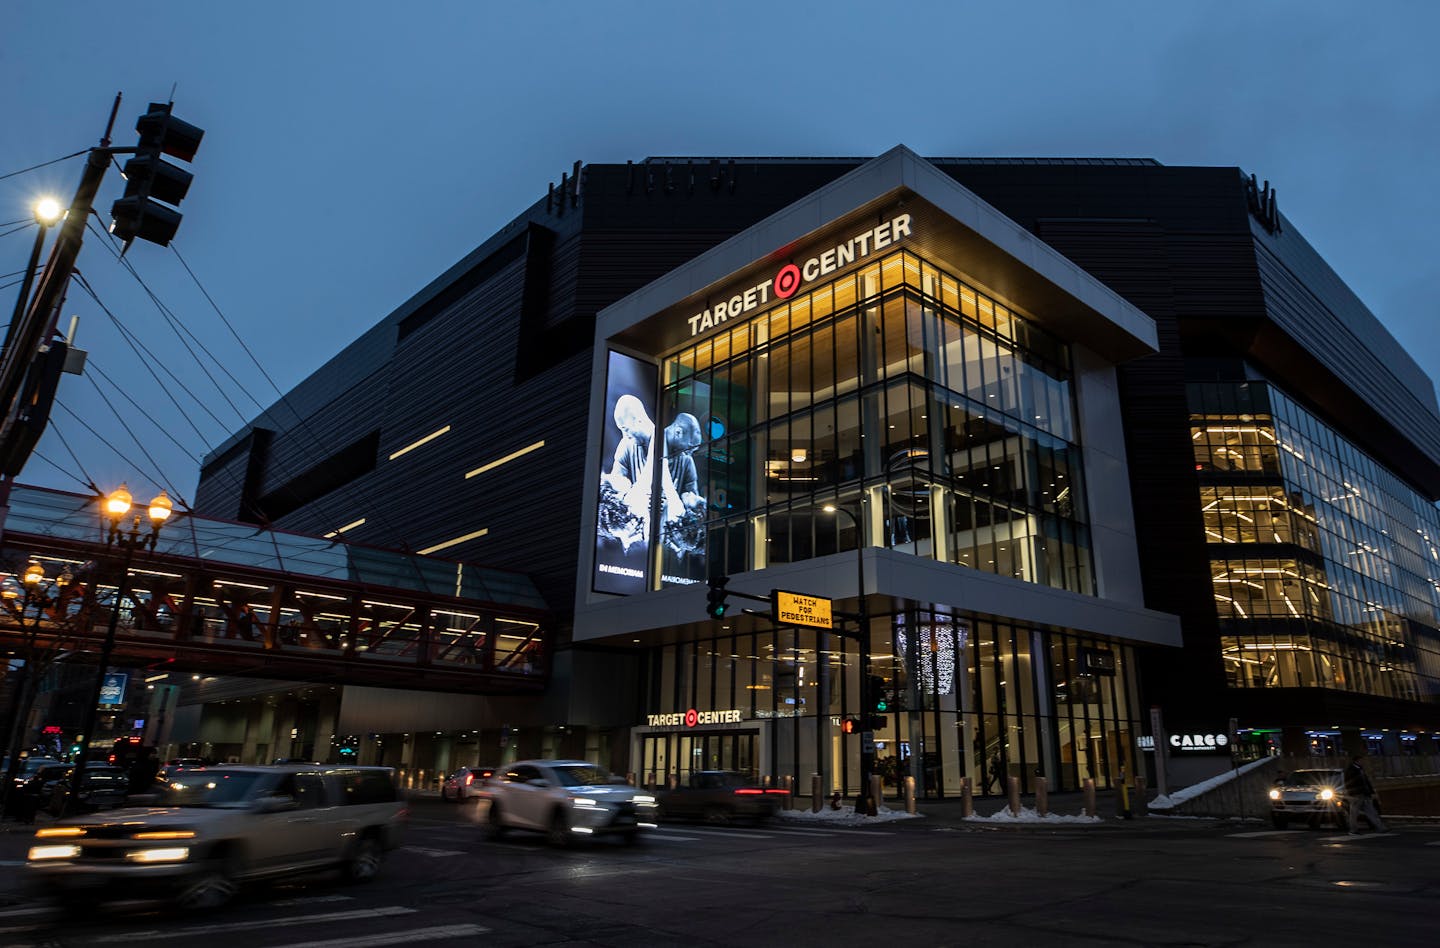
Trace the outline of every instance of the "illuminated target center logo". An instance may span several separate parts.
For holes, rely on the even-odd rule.
[[[800,268],[794,264],[790,264],[781,269],[773,281],[773,288],[774,296],[779,299],[788,299],[797,291],[802,281],[802,274]]]
[[[687,727],[693,727],[697,725],[699,717],[698,712],[692,708],[685,711],[684,722]]]

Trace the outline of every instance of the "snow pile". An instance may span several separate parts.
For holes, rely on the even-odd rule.
[[[799,822],[843,824],[848,826],[861,827],[878,823],[919,818],[924,814],[909,814],[902,810],[892,810],[882,806],[878,808],[876,817],[855,814],[853,805],[843,805],[838,809],[830,809],[827,804],[818,813],[807,809],[782,810],[777,815],[780,819]]]
[[[1042,816],[1034,808],[1022,807],[1018,817],[1006,807],[989,816],[985,816],[977,813],[964,818],[968,822],[982,822],[1008,824],[1050,824],[1054,823],[1075,824],[1102,823],[1101,817],[1083,814],[1077,815],[1064,815],[1051,812]]]
[[[1148,804],[1149,810],[1168,810],[1231,781],[1246,773],[1270,762],[1270,758],[1261,758],[1237,769],[1226,772],[1201,782],[1176,791],[1168,795],[1158,796]]]

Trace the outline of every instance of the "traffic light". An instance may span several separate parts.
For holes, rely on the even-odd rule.
[[[110,231],[125,242],[126,248],[137,238],[164,246],[168,245],[178,228],[182,215],[170,205],[178,205],[187,193],[193,177],[191,173],[162,159],[162,153],[186,162],[193,161],[204,131],[172,116],[170,103],[150,103],[148,111],[137,120],[136,129],[140,136],[135,156],[126,163],[123,169],[126,185],[124,195],[112,205]]]
[[[865,721],[866,725],[865,730],[872,731],[878,731],[885,730],[888,725],[888,718],[883,715],[869,715]]]
[[[870,710],[882,714],[890,710],[890,704],[883,678],[879,676],[869,676],[869,688]]]
[[[708,580],[709,588],[707,599],[706,615],[712,619],[723,619],[728,608],[727,595],[725,588],[729,581],[729,576],[713,576]]]

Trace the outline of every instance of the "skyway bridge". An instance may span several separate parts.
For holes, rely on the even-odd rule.
[[[550,673],[550,613],[531,581],[523,574],[177,513],[160,530],[153,552],[136,551],[129,569],[128,595],[116,602],[122,583],[122,557],[105,543],[109,526],[97,497],[15,484],[0,539],[0,647],[19,657],[43,654],[69,661],[95,661],[113,614],[120,610],[112,666],[495,695],[535,694],[543,691]],[[22,574],[33,561],[44,569],[43,581],[26,585]]]

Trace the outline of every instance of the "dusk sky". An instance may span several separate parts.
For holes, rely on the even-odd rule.
[[[0,29],[0,176],[96,145],[116,91],[124,93],[114,144],[134,144],[134,121],[150,102],[174,98],[176,115],[206,130],[174,249],[138,242],[127,257],[156,296],[243,386],[207,359],[204,372],[150,299],[99,238],[88,236],[78,267],[108,308],[204,405],[167,379],[162,389],[91,298],[74,287],[64,313],[82,318],[77,344],[91,353],[86,377],[65,376],[49,431],[20,481],[74,490],[128,481],[138,498],[161,485],[192,501],[201,456],[278,395],[183,269],[181,256],[280,389],[286,391],[533,202],[574,163],[639,161],[647,156],[874,156],[900,143],[925,156],[1145,156],[1170,165],[1235,165],[1273,183],[1285,213],[1433,378],[1440,377],[1440,271],[1434,225],[1440,215],[1440,69],[1435,65],[1440,3],[1269,2],[761,3],[411,3],[117,3],[16,0]],[[38,193],[72,197],[83,158],[0,180],[0,223],[25,220]],[[23,270],[34,236],[33,227],[0,237],[0,275]],[[112,169],[95,206],[105,217],[123,182]],[[19,287],[5,286],[0,301],[7,320]],[[97,392],[97,385],[140,441],[142,449]]]

